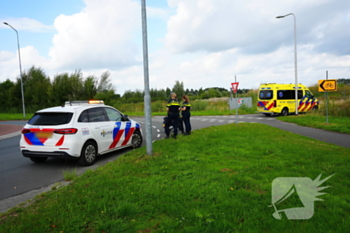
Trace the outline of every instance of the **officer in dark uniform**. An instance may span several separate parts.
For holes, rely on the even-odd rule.
[[[176,94],[174,93],[171,94],[171,99],[168,101],[167,108],[168,123],[167,123],[165,128],[166,138],[169,138],[170,130],[169,131],[169,126],[173,125],[174,131],[174,138],[176,139],[178,129],[179,113],[180,109],[180,104],[178,100],[176,98]]]
[[[184,123],[186,131],[185,135],[190,135],[191,133],[191,126],[190,119],[191,113],[190,115],[191,104],[189,103],[189,99],[187,95],[183,95],[183,102],[181,110],[182,110],[182,119]]]

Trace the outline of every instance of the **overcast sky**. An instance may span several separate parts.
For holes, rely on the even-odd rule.
[[[295,83],[294,52],[294,21],[293,14],[279,20],[276,16],[292,13],[296,16],[297,38],[297,66],[298,82],[309,86],[316,84],[318,80],[325,79],[327,70],[329,79],[350,78],[350,0],[166,0],[146,0],[147,10],[149,62],[150,88],[172,88],[176,80],[183,82],[185,88],[230,87],[236,76],[240,88],[258,88],[260,83]],[[0,8],[0,83],[8,79],[15,81],[19,76],[19,66],[16,35],[15,31],[2,23],[7,22],[19,32],[22,70],[28,70],[32,65],[42,68],[51,79],[57,74],[65,72],[72,73],[79,68],[85,76],[92,75],[99,77],[104,71],[108,70],[119,94],[123,94],[126,90],[144,90],[143,57],[141,19],[141,0],[5,0],[1,0]]]

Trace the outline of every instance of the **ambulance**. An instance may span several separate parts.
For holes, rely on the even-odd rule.
[[[296,108],[295,99],[295,84],[285,84],[269,83],[265,83],[260,85],[258,95],[257,110],[267,116],[276,114],[280,115],[285,116],[291,113],[295,112]],[[313,110],[317,110],[319,106],[319,102],[317,98],[315,98],[310,90],[305,86],[301,84],[298,84],[298,112],[302,113],[307,112]]]

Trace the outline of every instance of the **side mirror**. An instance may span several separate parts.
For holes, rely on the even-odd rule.
[[[128,117],[128,115],[123,115],[122,117],[122,121],[130,121]]]

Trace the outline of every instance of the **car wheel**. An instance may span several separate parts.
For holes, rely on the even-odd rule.
[[[82,166],[89,166],[95,163],[97,156],[97,147],[95,143],[91,141],[89,141],[85,143],[82,149],[80,157],[78,161],[78,163]]]
[[[46,161],[47,159],[47,157],[30,157],[30,160],[36,163],[42,163]]]
[[[132,137],[132,145],[134,149],[137,148],[139,148],[142,144],[143,139],[142,138],[141,133],[139,131],[135,131]]]
[[[283,108],[282,112],[281,113],[282,116],[287,116],[289,111],[288,112],[288,108]]]

